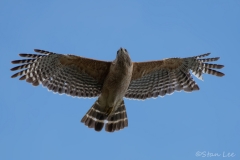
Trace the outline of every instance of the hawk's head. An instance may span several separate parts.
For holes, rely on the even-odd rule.
[[[129,55],[127,50],[126,49],[121,47],[117,52],[116,60],[118,64],[119,63],[124,64],[131,65],[132,61],[131,63],[131,59]]]

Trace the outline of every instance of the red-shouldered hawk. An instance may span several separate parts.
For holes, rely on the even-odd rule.
[[[184,58],[171,58],[162,60],[145,62],[132,62],[126,49],[120,48],[114,61],[110,62],[95,60],[73,55],[64,55],[37,49],[34,51],[41,54],[20,54],[21,57],[33,58],[12,61],[13,64],[22,64],[22,65],[12,68],[12,71],[23,69],[23,70],[13,75],[12,78],[20,76],[20,80],[25,80],[35,86],[41,84],[54,92],[63,93],[73,96],[82,97],[99,97],[82,119],[81,122],[90,128],[93,128],[97,131],[101,131],[105,123],[105,130],[109,132],[114,132],[128,126],[128,120],[125,106],[123,98],[142,99],[161,96],[183,90],[187,92],[191,92],[200,89],[191,76],[190,71],[191,69],[193,75],[202,80],[202,74],[205,73],[221,77],[225,74],[212,69],[220,69],[224,67],[223,65],[213,64],[206,63],[206,62],[217,61],[220,57],[200,59],[211,54],[209,53],[197,56]]]

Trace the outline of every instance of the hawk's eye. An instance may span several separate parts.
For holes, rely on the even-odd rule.
[[[126,51],[128,50],[124,49],[125,52],[128,52]]]
[[[117,51],[117,56],[119,53],[119,51]]]

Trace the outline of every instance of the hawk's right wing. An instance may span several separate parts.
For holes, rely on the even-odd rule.
[[[198,86],[191,76],[190,69],[197,78],[202,79],[202,73],[212,74],[219,77],[224,76],[224,74],[212,69],[220,69],[224,67],[223,65],[213,64],[209,64],[205,62],[217,61],[220,57],[213,58],[199,59],[209,55],[210,53],[201,55],[192,57],[184,58],[171,58],[157,61],[141,62],[133,62],[133,70],[132,79],[126,94],[125,95],[126,98],[140,99],[144,99],[153,97],[164,96],[167,94],[171,94],[175,91],[179,91],[183,90],[189,92],[196,90],[200,90]]]
[[[85,97],[94,97],[100,95],[102,86],[105,78],[108,74],[111,63],[112,62],[108,62],[90,59],[72,55],[67,55],[59,54],[42,50],[35,49],[35,51],[41,54],[20,54],[21,58],[22,57],[34,58],[30,59],[18,60],[12,61],[13,64],[23,64],[11,69],[13,71],[23,69],[23,70],[13,75],[12,78],[19,76],[21,76],[20,80],[25,80],[35,86],[37,86],[42,83],[46,87],[50,90],[60,93],[60,94],[65,93],[72,96]]]

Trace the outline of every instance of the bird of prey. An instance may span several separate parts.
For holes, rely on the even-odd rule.
[[[117,52],[116,59],[112,61],[103,61],[91,59],[69,54],[67,55],[55,53],[43,50],[35,49],[34,51],[40,54],[18,54],[22,57],[26,57],[29,59],[17,60],[11,62],[14,64],[22,64],[11,69],[13,71],[22,70],[12,76],[12,78],[20,76],[20,80],[25,80],[35,86],[41,84],[54,92],[57,92],[61,94],[67,94],[75,97],[99,97],[80,121],[90,128],[93,128],[97,131],[101,131],[105,123],[105,130],[109,132],[113,132],[124,128],[128,126],[128,120],[125,106],[123,98],[138,99],[142,99],[142,100],[153,97],[164,96],[167,94],[171,94],[175,91],[179,91],[183,90],[189,92],[199,90],[198,86],[191,76],[190,71],[198,78],[202,80],[202,74],[205,73],[220,77],[224,76],[224,74],[213,69],[220,69],[224,67],[223,65],[211,64],[206,62],[217,61],[220,57],[212,58],[202,58],[209,55],[210,53],[203,54],[198,56],[183,58],[170,58],[161,60],[144,62],[132,62],[127,50],[121,47]]]

